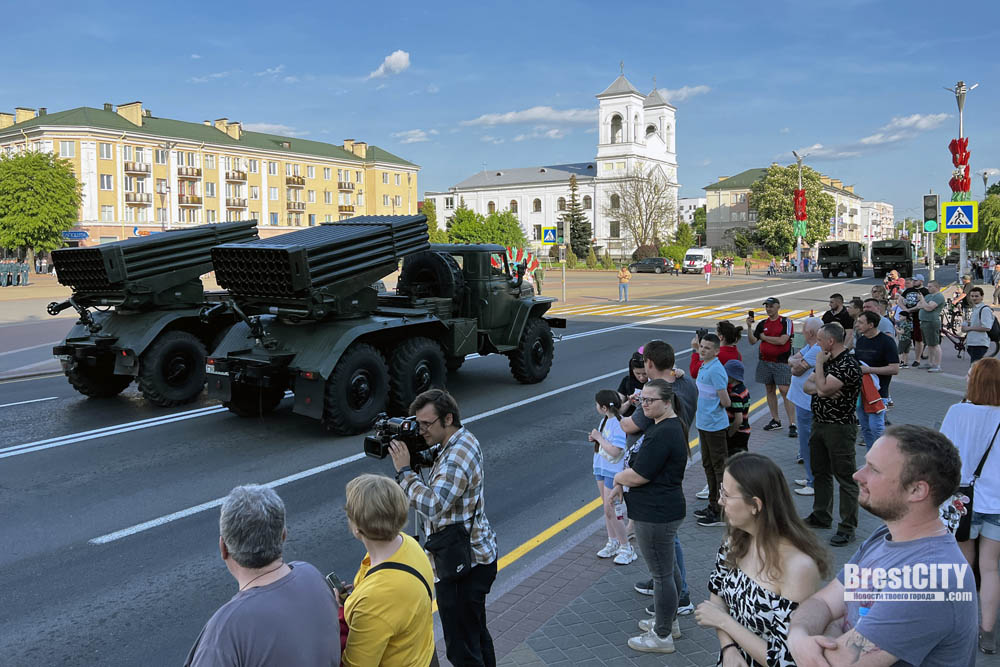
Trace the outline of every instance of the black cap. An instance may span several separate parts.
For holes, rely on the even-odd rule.
[[[780,302],[778,298],[772,297],[768,297],[763,303],[764,306],[774,305],[776,304],[780,305]]]

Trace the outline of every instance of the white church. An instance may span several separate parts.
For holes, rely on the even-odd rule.
[[[592,226],[596,246],[608,250],[615,259],[632,251],[635,246],[624,226],[611,213],[620,206],[614,185],[636,170],[657,170],[668,185],[672,203],[676,208],[678,188],[675,137],[675,109],[655,87],[648,95],[642,95],[622,74],[605,90],[598,95],[598,140],[596,161],[481,171],[443,192],[425,192],[424,201],[433,201],[441,228],[463,201],[466,207],[480,214],[509,210],[517,215],[533,248],[541,249],[543,227],[559,227],[559,216],[568,206],[570,176],[576,175],[579,196]],[[559,229],[558,234],[568,239],[568,230]]]

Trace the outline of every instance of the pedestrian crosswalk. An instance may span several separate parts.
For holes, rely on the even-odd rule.
[[[659,318],[705,320],[732,320],[743,323],[749,309],[744,307],[716,307],[701,305],[696,306],[690,305],[659,306],[650,304],[638,305],[616,304],[558,306],[549,311],[551,315],[571,318],[586,316],[636,317],[641,318],[654,317]],[[809,316],[810,310],[782,309],[778,313],[793,320],[802,319]],[[758,309],[757,319],[766,316],[762,309]]]

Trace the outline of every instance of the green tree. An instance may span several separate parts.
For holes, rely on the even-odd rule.
[[[767,171],[764,177],[751,186],[750,208],[758,213],[754,236],[757,242],[774,255],[783,255],[794,251],[795,236],[793,231],[794,213],[794,191],[798,186],[798,174],[797,165],[781,166],[774,163]],[[823,192],[820,174],[807,166],[802,167],[803,187],[806,191],[807,205],[807,226],[804,240],[810,244],[825,240],[829,233],[829,219],[834,216],[835,201],[829,194]]]
[[[570,193],[569,200],[566,211],[559,215],[559,226],[561,235],[565,236],[568,230],[569,242],[573,252],[579,257],[586,256],[591,245],[592,235],[591,227],[579,198],[577,181],[575,175],[571,175],[569,183]]]
[[[692,228],[694,234],[698,236],[703,241],[707,238],[706,233],[707,213],[706,206],[702,206],[695,210]]]
[[[577,265],[578,261],[577,257],[574,253],[571,248],[567,248],[565,258],[566,269],[575,269]]]
[[[1000,195],[1000,181],[989,186],[986,192],[987,197],[993,195]]]
[[[673,244],[679,246],[683,246],[685,251],[694,246],[696,241],[695,234],[690,225],[685,222],[679,222],[674,237]]]
[[[968,241],[968,247],[973,250],[1000,250],[1000,193],[989,196],[979,204],[978,219],[978,232],[971,235]],[[1000,184],[994,184],[991,188],[996,186]]]
[[[427,217],[427,223],[429,234],[430,243],[448,243],[448,237],[447,230],[438,229],[436,213],[436,208],[433,200],[429,199],[425,200],[421,208],[421,213]]]
[[[496,243],[504,246],[521,247],[526,246],[526,239],[517,217],[509,211],[489,214],[485,217],[466,208],[460,207],[452,218],[448,235],[452,242],[459,243]]]
[[[598,264],[598,260],[594,251],[593,246],[591,246],[588,250],[587,256],[585,262],[587,267],[591,269],[597,268]]]
[[[33,265],[35,253],[52,251],[63,246],[62,232],[70,229],[77,223],[81,196],[81,190],[70,163],[49,153],[30,152],[16,156],[0,155],[0,246],[18,250],[26,254],[28,263]]]

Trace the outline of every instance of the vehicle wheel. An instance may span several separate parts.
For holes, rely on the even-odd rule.
[[[530,317],[525,325],[518,348],[508,354],[510,368],[515,379],[519,382],[525,384],[532,384],[542,381],[547,376],[552,364],[554,349],[553,337],[548,323],[540,317]]]
[[[654,270],[655,275],[656,274],[660,274],[662,273],[662,269],[660,267],[656,267]]]
[[[821,274],[824,279],[830,277],[830,271],[827,269],[821,269]]]
[[[464,362],[465,358],[463,357],[446,357],[445,365],[448,373],[453,373],[460,369]]]
[[[425,337],[415,337],[404,341],[394,351],[390,362],[389,385],[389,410],[392,415],[408,415],[408,408],[417,395],[432,388],[441,388],[445,387],[446,371],[446,360],[439,344],[435,341]]]
[[[277,387],[261,387],[239,383],[234,383],[231,387],[231,396],[229,401],[222,404],[231,412],[241,417],[259,417],[274,410],[284,397],[285,390]]]
[[[139,387],[146,399],[152,403],[161,407],[170,407],[188,403],[196,399],[205,386],[205,359],[207,355],[205,348],[201,341],[191,333],[180,331],[169,331],[160,335],[141,356],[137,379]]]
[[[384,412],[388,388],[388,375],[382,355],[371,345],[364,343],[354,343],[345,350],[326,383],[323,422],[328,429],[342,435],[351,435],[367,431],[380,413]]]
[[[116,396],[129,386],[132,380],[131,376],[114,375],[114,361],[112,357],[98,358],[96,367],[77,362],[73,365],[72,369],[65,372],[69,382],[77,391],[86,396],[93,398],[108,398]]]

